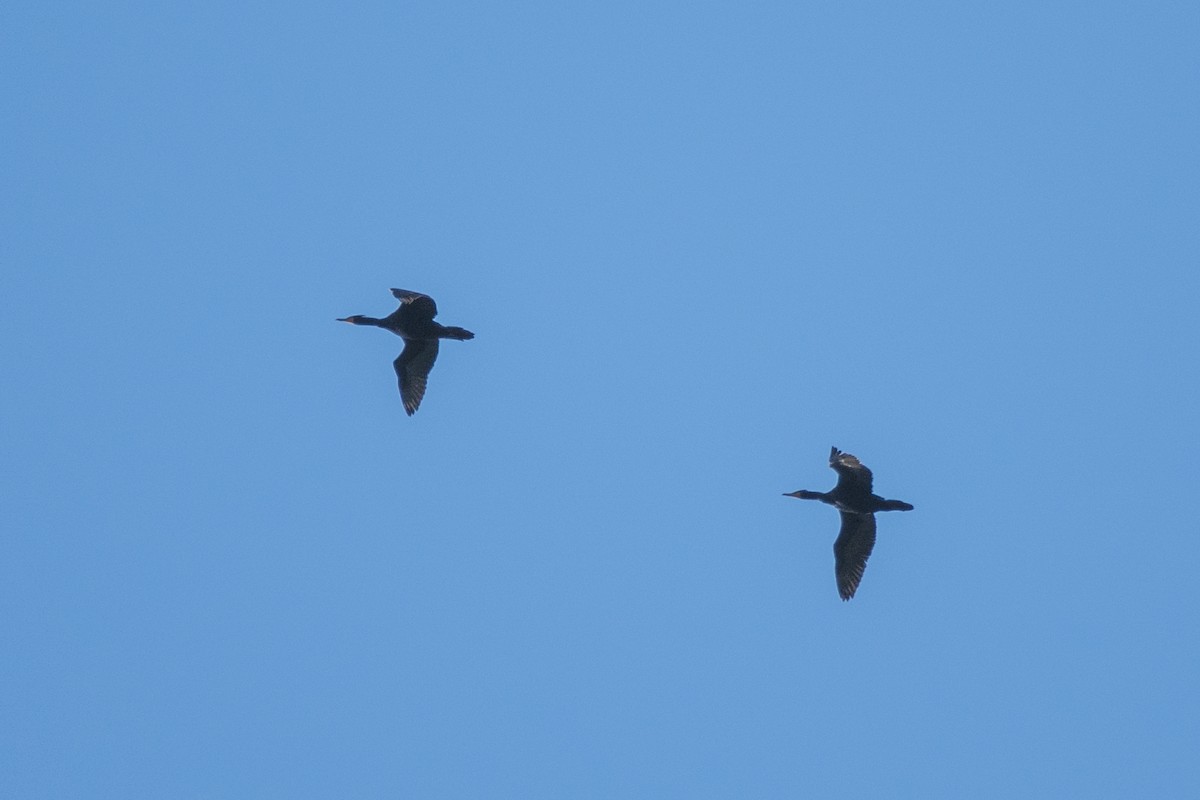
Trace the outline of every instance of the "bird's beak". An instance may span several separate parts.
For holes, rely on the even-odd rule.
[[[339,318],[335,321],[349,322],[350,320],[347,318]]]

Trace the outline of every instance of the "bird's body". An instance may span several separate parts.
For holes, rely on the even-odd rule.
[[[864,572],[866,564],[875,544],[876,530],[875,512],[912,510],[913,506],[903,501],[886,499],[873,493],[873,476],[870,470],[855,457],[834,447],[831,451],[829,463],[839,476],[837,485],[830,492],[818,492],[803,490],[784,494],[791,497],[818,500],[839,509],[842,525],[834,545],[835,571],[840,596],[845,600],[852,599]]]
[[[432,297],[416,292],[392,288],[391,293],[402,302],[396,311],[382,319],[360,315],[355,315],[337,320],[353,324],[379,327],[392,332],[405,340],[405,346],[402,352],[393,362],[405,411],[410,416],[416,412],[424,395],[428,376],[438,355],[440,339],[468,340],[475,337],[472,332],[460,327],[443,325],[434,321],[438,309]]]

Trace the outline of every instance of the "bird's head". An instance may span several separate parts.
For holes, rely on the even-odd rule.
[[[346,318],[340,318],[336,320],[357,325],[368,324],[365,320],[368,319],[362,315],[353,315]]]

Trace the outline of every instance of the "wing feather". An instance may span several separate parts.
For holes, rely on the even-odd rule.
[[[835,557],[835,572],[839,594],[844,601],[853,597],[864,573],[867,562],[875,544],[876,534],[876,522],[873,514],[856,514],[842,511],[841,515],[842,523],[839,535],[833,546]]]
[[[873,477],[871,471],[854,456],[832,447],[829,462],[831,467],[839,474],[837,489],[848,491],[864,491],[868,494],[872,493]]]
[[[391,292],[395,298],[401,301],[401,309],[406,316],[414,320],[432,320],[438,313],[435,301],[430,296],[414,291],[392,288]]]
[[[427,378],[433,367],[438,354],[439,344],[435,338],[430,340],[407,340],[403,351],[394,361],[394,367],[397,375],[400,393],[406,413],[411,416],[415,413],[421,402],[426,390]]]

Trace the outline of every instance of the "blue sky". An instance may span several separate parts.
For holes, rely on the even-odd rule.
[[[1,795],[8,797],[1184,797],[1200,792],[1197,473],[1200,262],[1200,13],[1192,3],[646,3],[89,5],[15,2],[0,12],[0,86],[3,90],[0,456],[6,533],[0,567]],[[862,457],[882,494],[914,503],[915,512],[880,516],[878,545],[855,600],[838,600],[831,565],[837,513],[780,494],[832,486],[831,444]],[[390,312],[392,285],[426,292],[476,340],[445,343],[419,414],[405,418],[390,367],[400,340],[334,318]]]

